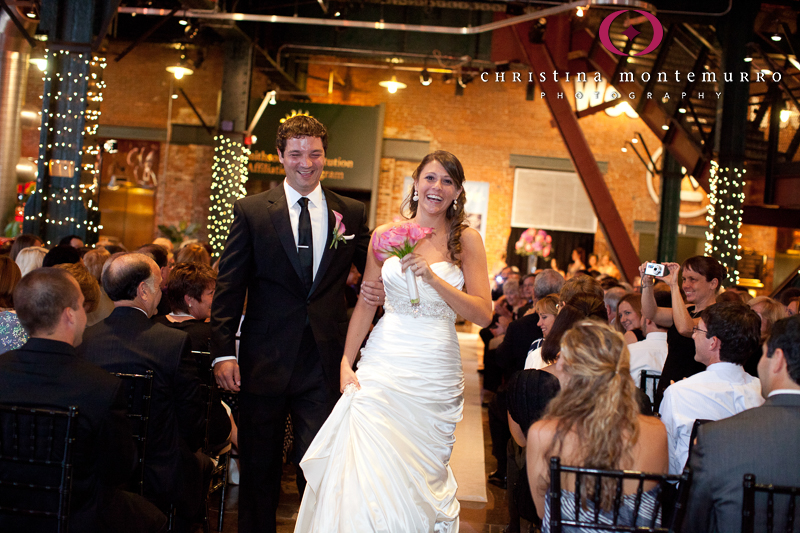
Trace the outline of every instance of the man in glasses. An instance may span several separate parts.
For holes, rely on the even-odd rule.
[[[690,438],[695,420],[721,420],[763,403],[760,380],[746,373],[743,367],[748,358],[757,356],[759,352],[761,318],[754,311],[744,304],[736,302],[724,302],[712,305],[705,309],[692,335],[696,350],[695,360],[705,365],[706,370],[670,385],[666,390],[659,411],[668,432],[670,451],[670,474],[681,474],[689,454]]]

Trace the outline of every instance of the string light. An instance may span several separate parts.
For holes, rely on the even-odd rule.
[[[71,53],[67,50],[50,51],[48,48],[45,52],[46,67],[44,71],[40,135],[36,191],[25,207],[24,231],[41,235],[48,244],[52,244],[52,237],[72,233],[84,235],[86,244],[97,242],[100,226],[97,204],[99,168],[96,163],[100,148],[96,140],[103,90],[106,86],[102,79],[102,71],[106,66],[106,59],[89,53]],[[65,161],[75,166],[71,177],[51,177],[48,165],[53,160]],[[74,136],[80,130],[80,136]]]
[[[728,282],[733,285],[737,285],[739,278],[739,272],[737,268],[737,262],[741,260],[739,240],[742,236],[740,231],[742,223],[743,207],[745,196],[743,189],[745,181],[744,176],[746,169],[734,166],[722,168],[713,160],[711,165],[708,196],[710,203],[706,217],[709,226],[706,235],[705,251],[707,255],[714,257],[727,269]]]
[[[225,135],[214,136],[215,146],[212,169],[211,202],[208,226],[209,242],[213,249],[213,257],[219,257],[223,250],[230,226],[233,220],[233,205],[236,200],[243,198],[246,194],[245,184],[248,178],[247,164],[249,159],[250,151],[244,144]]]

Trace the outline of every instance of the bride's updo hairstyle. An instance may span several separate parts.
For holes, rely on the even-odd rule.
[[[449,205],[446,212],[446,217],[449,222],[448,251],[450,258],[456,265],[461,266],[460,256],[462,249],[460,240],[463,229],[467,227],[464,207],[466,200],[463,184],[465,180],[464,170],[459,160],[451,153],[439,150],[426,155],[413,173],[414,186],[417,184],[423,169],[434,160],[440,163],[454,181],[456,189],[461,188],[461,192],[457,199],[457,206]],[[401,210],[408,219],[415,218],[418,208],[418,201],[413,200],[414,187],[412,189],[402,204]]]
[[[640,411],[636,398],[636,387],[630,374],[630,355],[624,338],[607,324],[592,320],[582,320],[563,335],[561,342],[561,356],[569,381],[548,406],[545,418],[557,420],[557,430],[545,457],[561,455],[565,438],[573,431],[578,444],[577,456],[563,457],[561,463],[599,469],[620,469],[622,460],[633,457],[631,453],[639,434],[638,416]],[[616,483],[612,478],[605,478],[601,507],[606,510],[611,509]],[[585,482],[582,489],[582,501],[593,496],[595,482]]]

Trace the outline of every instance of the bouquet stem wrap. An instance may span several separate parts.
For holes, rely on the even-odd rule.
[[[420,300],[419,295],[415,273],[409,268],[405,270],[405,275],[408,287],[410,298],[410,302],[413,304],[418,304]]]

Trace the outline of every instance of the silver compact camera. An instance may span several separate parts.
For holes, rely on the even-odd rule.
[[[665,269],[665,265],[656,263],[652,263],[648,262],[645,266],[645,274],[650,275],[656,277],[660,277],[664,275]]]

